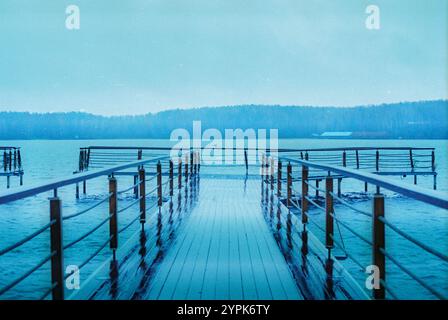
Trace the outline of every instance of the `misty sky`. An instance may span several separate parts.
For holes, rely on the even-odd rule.
[[[330,0],[326,1],[282,0],[128,0],[124,1],[114,0],[42,0],[36,1],[0,0],[0,110],[44,112],[51,111],[85,111],[98,114],[139,114],[173,108],[244,104],[333,105],[338,106],[447,98],[448,0]],[[70,4],[78,5],[81,12],[81,29],[75,32],[65,28],[65,9]],[[366,8],[370,3],[379,6],[381,15],[381,30],[368,30],[365,26]]]

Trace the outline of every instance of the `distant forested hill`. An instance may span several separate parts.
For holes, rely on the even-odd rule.
[[[40,114],[19,112],[0,112],[0,139],[78,139],[137,138],[169,138],[171,131],[177,128],[191,129],[193,120],[202,120],[202,129],[215,128],[220,130],[240,128],[244,129],[251,128],[278,129],[280,138],[312,137],[328,131],[348,131],[356,133],[356,137],[411,138],[448,138],[448,100],[438,100],[436,101],[427,101],[344,108],[296,106],[275,106],[251,105],[220,107],[208,107],[184,110],[179,109],[138,116],[118,116],[108,117],[76,112],[66,113],[44,113]]]

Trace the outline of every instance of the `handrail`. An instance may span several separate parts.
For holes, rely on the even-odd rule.
[[[117,171],[139,166],[151,162],[165,159],[168,157],[159,157],[143,160],[141,160],[122,165],[115,166],[103,169],[99,169],[85,172],[62,179],[54,179],[44,184],[28,187],[20,187],[8,192],[0,193],[0,204],[4,204],[9,202],[18,200],[48,191],[51,191],[58,188],[92,179],[98,177],[112,174]]]
[[[50,228],[54,221],[51,221],[28,236],[13,244],[1,250],[0,251],[0,256],[1,256],[19,247],[33,239],[45,231]]]
[[[334,238],[334,222],[339,229],[340,225],[347,230],[357,238],[368,244],[372,253],[372,264],[377,266],[380,271],[380,288],[373,291],[373,298],[378,299],[385,299],[387,291],[393,299],[398,297],[385,282],[386,267],[385,259],[389,259],[405,273],[437,297],[442,299],[446,297],[400,263],[385,250],[385,230],[387,226],[410,242],[436,257],[444,262],[448,262],[448,255],[429,246],[403,231],[385,218],[384,195],[380,193],[380,188],[387,189],[422,202],[442,208],[448,208],[448,196],[443,193],[410,185],[372,173],[346,168],[347,158],[344,153],[344,167],[311,161],[307,158],[298,160],[291,157],[276,157],[263,155],[261,166],[262,180],[267,190],[272,188],[273,171],[268,169],[273,161],[288,163],[286,175],[286,207],[296,207],[302,215],[302,222],[304,229],[309,222],[325,234],[325,245],[329,252],[336,246],[344,252],[345,256],[349,258],[364,271],[364,266],[346,250],[342,236],[341,237],[342,245]],[[343,178],[351,178],[377,186],[377,191],[374,196],[372,213],[356,208],[342,198],[339,181]],[[337,216],[333,201],[338,201],[342,205],[371,218],[373,232],[371,240],[351,227]],[[311,218],[309,211],[310,204],[325,213],[325,222],[323,227]],[[319,179],[325,181],[325,190],[313,185],[310,180],[310,171],[319,171],[327,173]],[[300,177],[302,189],[301,193],[302,201],[300,208],[292,196],[292,191],[299,194],[293,186],[293,176]],[[278,189],[277,193],[279,200],[281,196],[281,184],[285,181],[282,177],[282,167],[280,164],[277,176]],[[316,202],[318,192],[322,192],[325,196],[325,208]],[[302,168],[301,174],[292,175],[292,164],[299,164]],[[338,179],[338,193],[333,192],[333,181]],[[316,191],[316,198],[309,195],[309,187]],[[411,166],[416,167],[414,162]]]
[[[304,160],[300,160],[289,158],[280,158],[293,163],[297,163],[305,166],[333,172],[352,178],[354,178],[401,194],[441,208],[448,209],[448,196],[441,192],[432,190],[428,190],[417,186],[411,185],[385,177],[371,173],[349,168],[337,166],[321,164]]]

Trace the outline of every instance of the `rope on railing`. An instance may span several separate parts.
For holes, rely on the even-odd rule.
[[[147,197],[156,191],[157,191],[158,187],[157,185],[156,187],[152,189],[144,195],[146,196],[144,197]]]
[[[117,194],[122,194],[126,192],[134,189],[140,185],[141,183],[141,181],[138,181],[138,182],[131,186],[123,190],[117,191]]]
[[[393,299],[398,300],[399,300],[398,296],[396,294],[386,283],[383,279],[380,279],[380,283],[392,297]]]
[[[310,183],[308,182],[310,181],[304,181],[307,185],[316,191],[322,192],[324,195],[326,191],[323,189],[317,187]]]
[[[403,237],[421,248],[431,254],[438,257],[446,262],[448,262],[448,256],[428,246],[404,232],[395,226],[393,224],[383,217],[379,217],[378,219],[394,231]]]
[[[424,281],[407,268],[404,266],[393,257],[385,250],[382,248],[380,248],[381,253],[383,254],[390,260],[400,269],[413,279],[416,281],[423,287],[433,294],[433,295],[442,300],[446,300],[448,298],[434,289]]]
[[[129,223],[120,229],[119,228],[118,233],[120,233],[126,230],[127,229],[133,224],[141,218],[141,212],[139,212],[139,214],[132,219]]]
[[[109,193],[107,197],[101,200],[88,208],[76,213],[62,217],[62,220],[68,220],[81,215],[97,207],[108,200],[109,200],[112,195],[112,193]]]
[[[306,199],[317,208],[324,212],[326,211],[325,208],[316,203],[313,199],[308,196],[305,196]]]
[[[340,197],[339,198],[334,192],[330,192],[330,195],[335,199],[336,199],[342,204],[347,207],[348,207],[353,210],[366,216],[372,217],[372,214],[370,213],[359,209],[350,204],[346,201]]]
[[[52,291],[58,284],[56,281],[55,283],[54,283],[45,291],[43,295],[40,296],[38,300],[44,300]]]
[[[106,245],[109,244],[110,240],[114,237],[112,236],[110,236],[97,250],[82,263],[79,266],[79,270],[80,270],[96,256],[97,256]],[[71,275],[69,273],[65,278],[66,280],[66,278]]]
[[[326,232],[325,229],[320,226],[315,220],[311,218],[309,214],[305,212],[305,214],[308,218],[309,221],[317,228],[324,233]],[[290,202],[290,203],[299,210],[301,210],[301,208],[293,201]]]
[[[332,234],[328,235],[333,239],[333,243],[341,250],[342,250],[344,254],[354,262],[360,269],[360,271],[364,273],[365,271],[365,266],[361,263],[352,255],[346,250],[344,246],[343,246],[337,241],[336,240]]]
[[[92,234],[107,222],[111,219],[113,215],[109,215],[109,217],[108,217],[102,221],[96,226],[77,239],[69,243],[62,248],[65,250],[71,247],[77,243],[83,240],[87,237]]]
[[[28,277],[37,270],[50,260],[56,253],[56,250],[49,255],[43,259],[36,265],[30,269],[21,276],[14,280],[10,283],[1,289],[0,290],[0,296],[2,295],[14,287]]]
[[[45,225],[30,235],[15,243],[1,250],[0,251],[0,256],[1,256],[15,249],[28,242],[42,233],[48,229],[52,225],[56,222],[54,220],[49,223]]]
[[[136,204],[140,202],[139,201],[144,197],[142,196],[139,197],[133,201],[127,206],[119,210],[117,210],[117,213],[120,213],[125,211]]]
[[[372,241],[368,240],[368,239],[361,235],[356,231],[349,226],[344,222],[342,221],[333,214],[331,212],[330,215],[331,216],[339,223],[345,228],[353,234],[355,235],[362,240],[371,246],[373,245]]]

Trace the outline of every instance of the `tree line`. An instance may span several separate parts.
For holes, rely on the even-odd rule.
[[[135,116],[102,116],[79,112],[57,113],[0,112],[0,140],[17,139],[111,139],[152,138],[169,139],[172,130],[180,127],[191,131],[193,120],[202,120],[202,129],[215,128],[223,132],[227,129],[278,129],[279,138],[309,138],[326,132],[347,131],[353,132],[355,137],[364,137],[437,139],[448,138],[448,100],[436,100],[434,101],[408,102],[371,106],[343,107],[282,106],[270,105],[250,105],[215,107],[207,107],[191,109],[178,109]]]

